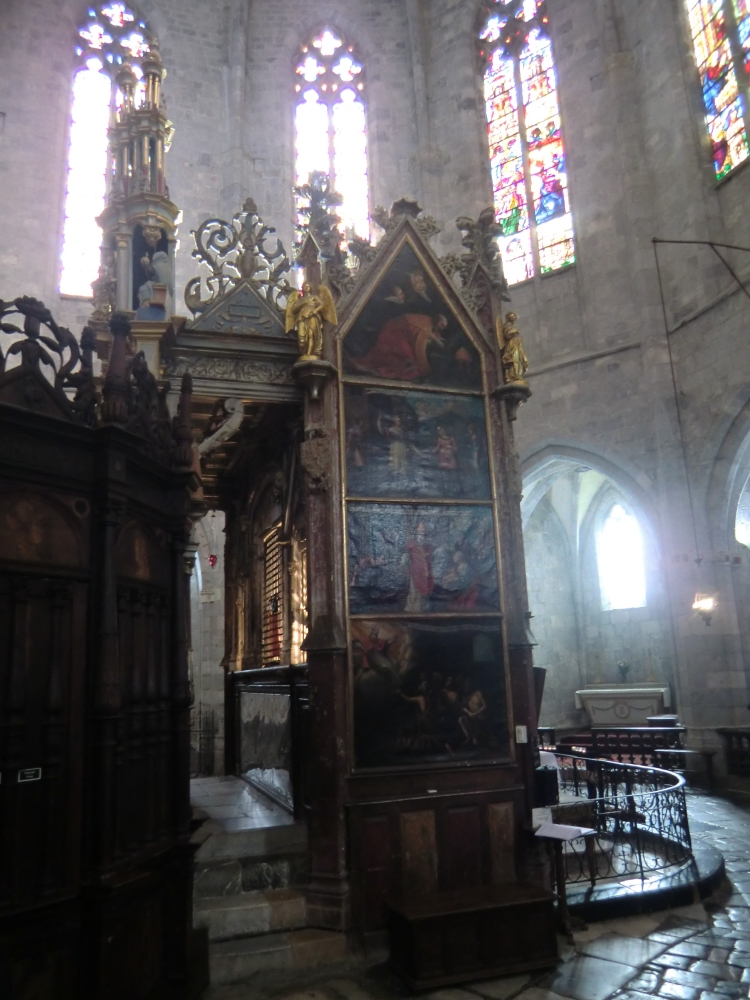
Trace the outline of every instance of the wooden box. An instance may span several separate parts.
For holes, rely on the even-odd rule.
[[[492,976],[517,973],[553,966],[558,960],[554,897],[544,890],[528,884],[515,883],[490,887],[438,893],[402,901],[392,900],[389,905],[391,961],[392,968],[412,989],[421,990]]]

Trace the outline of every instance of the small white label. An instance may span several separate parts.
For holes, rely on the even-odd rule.
[[[42,774],[42,768],[26,768],[18,771],[18,782],[21,783],[41,780]]]
[[[515,738],[517,744],[524,744],[528,743],[528,733],[526,725],[520,725],[515,727]]]

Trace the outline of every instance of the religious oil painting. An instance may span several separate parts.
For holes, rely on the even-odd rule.
[[[349,503],[347,512],[349,603],[351,614],[403,613],[411,614],[464,613],[500,610],[493,517],[491,507],[471,506]]]
[[[368,388],[349,384],[345,389],[347,493],[351,496],[489,500],[491,496],[484,405],[482,398],[450,394]]]
[[[457,388],[482,389],[479,356],[442,296],[430,279],[410,246],[404,245],[343,342],[343,365],[345,374],[401,382]]]
[[[353,673],[355,756],[357,767],[385,767],[504,757],[508,753],[507,707],[499,623],[468,619],[460,624],[406,620],[396,622],[373,619],[353,621],[351,638]]]

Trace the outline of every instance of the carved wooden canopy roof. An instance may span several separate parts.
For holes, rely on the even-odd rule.
[[[284,308],[291,286],[288,281],[290,262],[281,242],[276,238],[274,246],[267,246],[268,237],[275,237],[275,231],[263,222],[252,199],[248,199],[230,223],[220,219],[208,219],[192,233],[195,243],[193,254],[210,272],[190,280],[185,291],[185,302],[194,315],[192,319],[171,325],[164,342],[165,377],[174,378],[188,371],[193,376],[195,395],[213,398],[235,398],[260,402],[301,402],[301,390],[292,378],[291,369],[297,358],[296,340],[285,332]]]

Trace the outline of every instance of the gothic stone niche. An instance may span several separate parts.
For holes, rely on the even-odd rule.
[[[342,430],[341,443],[346,495],[346,577],[355,769],[372,769],[509,759],[507,683],[501,621],[497,530],[493,498],[483,363],[478,334],[441,286],[446,282],[414,236],[395,239],[363,305],[347,325],[340,342]]]

